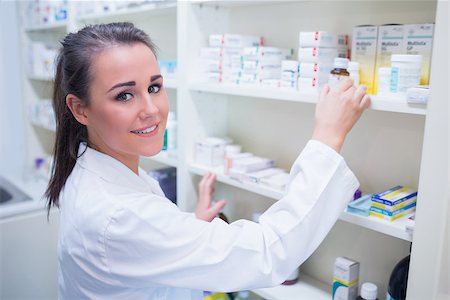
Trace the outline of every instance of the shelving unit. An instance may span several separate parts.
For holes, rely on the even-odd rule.
[[[365,217],[346,212],[341,213],[340,220],[372,230],[410,242],[412,241],[412,233],[406,230],[407,216],[394,221],[388,221],[373,217]],[[215,168],[209,168],[196,164],[191,164],[188,169],[193,173],[202,176],[209,172],[216,174],[217,181],[228,185],[260,195],[271,199],[278,200],[283,197],[283,191],[272,188],[259,184],[248,182],[241,182],[223,174],[223,171],[221,167]]]
[[[60,29],[58,30],[64,29],[67,27],[68,23],[67,21],[62,21],[60,22],[50,23],[48,24],[37,26],[28,27],[24,28],[25,31],[30,32],[35,32],[40,31],[51,30]]]
[[[196,83],[189,86],[190,89],[194,91],[239,96],[258,98],[262,98],[283,101],[289,101],[307,103],[317,103],[318,97],[318,93],[307,93],[296,91],[284,90],[281,88],[259,87],[249,86],[240,86],[229,84]],[[373,95],[371,98],[371,109],[376,110],[403,113],[422,115],[426,115],[426,105],[416,104],[408,104],[404,97],[393,94],[394,95],[379,96]]]
[[[176,1],[166,1],[167,3],[162,2],[158,3],[149,3],[139,6],[134,6],[126,8],[116,10],[112,11],[107,11],[100,13],[96,13],[77,16],[78,20],[86,21],[90,20],[111,18],[124,17],[132,17],[136,15],[143,15],[147,16],[158,15],[163,15],[169,13],[175,13],[176,11],[177,5]]]
[[[408,294],[408,299],[424,299],[438,292],[434,282],[439,279],[441,248],[448,204],[442,196],[448,183],[448,171],[430,149],[439,149],[440,153],[448,153],[448,148],[443,147],[440,140],[445,135],[443,122],[448,122],[446,83],[439,78],[448,78],[448,69],[434,66],[448,60],[448,4],[438,1],[412,2],[407,5],[400,2],[327,2],[327,11],[322,9],[324,4],[317,1],[180,1],[156,6],[149,5],[110,13],[81,16],[70,15],[68,22],[31,28],[22,27],[24,45],[32,35],[47,35],[56,39],[63,33],[75,31],[85,24],[115,21],[132,21],[148,32],[160,48],[159,59],[177,59],[177,80],[164,78],[164,84],[178,119],[178,150],[175,160],[164,152],[143,161],[177,167],[177,199],[181,210],[192,211],[196,203],[196,190],[199,177],[211,171],[217,174],[218,188],[221,198],[230,199],[225,211],[231,220],[250,217],[252,211],[266,209],[265,203],[271,203],[283,196],[281,191],[255,184],[238,182],[224,175],[221,168],[211,169],[193,163],[195,141],[206,136],[229,136],[246,150],[275,159],[280,167],[288,169],[310,137],[314,120],[314,106],[318,98],[317,94],[271,88],[204,83],[197,81],[198,68],[196,64],[200,48],[207,46],[207,35],[215,33],[238,33],[265,36],[266,45],[297,49],[299,31],[323,30],[350,33],[354,25],[371,23],[377,25],[393,22],[414,23],[436,22],[431,89],[431,100],[428,106],[409,105],[400,97],[392,95],[372,97],[372,105],[349,135],[342,153],[350,167],[356,174],[365,192],[376,192],[401,184],[419,189],[414,237],[405,230],[405,219],[389,222],[370,217],[363,217],[343,212],[338,222],[322,245],[301,267],[300,281],[297,285],[254,290],[258,295],[270,300],[309,299],[329,299],[334,257],[348,255],[361,263],[361,282],[370,281],[378,284],[379,295],[384,296],[387,280],[394,264],[409,253],[410,243],[413,242]],[[28,124],[28,162],[34,155],[49,154],[53,135],[35,131],[39,124]],[[23,75],[25,99],[49,98],[49,85],[52,79]],[[433,259],[428,265],[424,258],[430,245],[437,245],[432,247]],[[441,185],[436,189],[435,174],[440,174]],[[70,2],[69,13],[75,11],[77,2]]]
[[[312,299],[317,300],[329,300],[332,296],[330,290],[330,286],[319,281],[304,274],[300,273],[299,280],[296,284],[290,286],[286,286],[282,285],[276,287],[259,289],[253,290],[253,292],[267,300],[308,300]]]

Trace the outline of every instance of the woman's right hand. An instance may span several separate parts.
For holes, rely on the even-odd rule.
[[[322,142],[340,152],[346,136],[356,122],[360,117],[365,109],[370,106],[370,96],[366,94],[366,88],[363,84],[355,88],[351,79],[345,79],[335,87],[330,88],[327,84],[323,89],[316,107],[315,120],[315,125],[312,139]]]

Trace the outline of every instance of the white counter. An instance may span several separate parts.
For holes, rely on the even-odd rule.
[[[47,186],[48,181],[41,179],[36,179],[25,180],[24,178],[16,177],[11,176],[7,174],[0,174],[3,177],[7,180],[25,193],[33,199],[31,201],[27,201],[16,203],[6,204],[0,204],[0,220],[5,219],[9,217],[34,211],[39,210],[45,210],[45,206],[46,202],[43,196]]]

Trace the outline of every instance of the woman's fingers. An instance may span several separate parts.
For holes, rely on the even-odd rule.
[[[371,100],[370,96],[366,94],[367,95],[364,95],[360,103],[360,108],[362,109],[366,109],[370,106],[371,102]]]
[[[359,104],[362,100],[363,98],[366,94],[367,89],[365,85],[359,85],[356,89],[353,95],[353,101]]]
[[[336,91],[339,92],[344,92],[353,87],[353,80],[349,78],[346,78],[340,82],[335,88]]]

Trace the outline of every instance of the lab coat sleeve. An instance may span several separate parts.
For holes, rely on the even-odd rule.
[[[129,205],[122,207],[113,215],[105,233],[104,239],[106,259],[110,273],[121,284],[130,287],[140,287],[160,285],[216,291],[234,291],[278,285],[286,279],[292,271],[307,259],[323,240],[334,224],[359,185],[357,180],[340,155],[327,146],[317,141],[311,140],[296,160],[291,170],[291,181],[284,197],[271,206],[260,218],[260,224],[241,219],[228,225],[218,218],[209,223],[195,218],[190,214],[181,212],[163,197],[136,197],[130,201]]]

